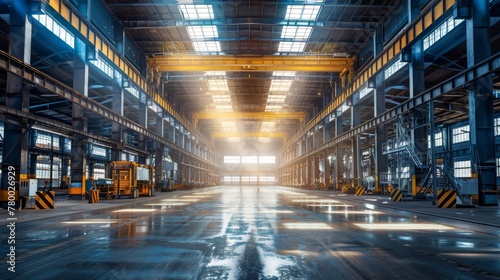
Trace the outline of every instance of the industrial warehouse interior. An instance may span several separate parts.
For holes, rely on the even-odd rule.
[[[500,211],[498,207],[500,174],[500,0],[134,0],[0,0],[0,229],[3,279],[493,279],[500,279]]]

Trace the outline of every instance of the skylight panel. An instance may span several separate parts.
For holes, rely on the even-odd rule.
[[[222,112],[229,112],[233,111],[232,106],[232,105],[223,104],[225,105],[217,104],[216,104],[215,106],[217,111]]]
[[[283,105],[266,105],[266,110],[264,111],[269,112],[276,112],[280,111],[283,107]]]
[[[226,132],[232,132],[237,131],[236,123],[234,122],[221,122],[222,129]]]
[[[266,121],[262,123],[261,127],[261,131],[264,132],[272,132],[275,126],[276,122],[266,122]]]
[[[212,92],[228,92],[227,81],[226,79],[210,79],[212,80],[208,80],[209,91]]]
[[[225,76],[226,74],[226,72],[224,71],[206,71],[205,74],[205,76]]]
[[[221,50],[220,43],[218,42],[193,42],[193,47],[196,52],[220,52]]]
[[[282,30],[281,37],[282,38],[291,38],[296,40],[294,41],[304,41],[308,39],[312,31],[312,27],[296,26],[284,26]]]
[[[285,101],[286,97],[286,95],[269,95],[267,101],[267,103],[283,103]]]
[[[306,43],[304,42],[281,42],[279,43],[278,52],[303,52],[306,46]]]
[[[288,92],[290,87],[292,83],[292,80],[273,80],[271,81],[270,92]]]
[[[217,26],[213,25],[208,25],[210,26],[188,26],[187,29],[190,38],[193,40],[201,39],[201,40],[209,38],[218,38],[218,33]]]
[[[213,102],[216,103],[230,103],[231,101],[230,96],[228,95],[213,95],[212,98],[213,98]]]
[[[285,19],[298,20],[313,21],[317,19],[317,16],[319,12],[320,6],[321,5],[288,5],[287,8]]]
[[[179,5],[182,14],[184,19],[188,20],[207,19],[214,19],[214,15],[212,5]]]
[[[290,77],[294,77],[296,74],[296,72],[294,71],[274,71],[273,74],[273,76],[277,76]]]

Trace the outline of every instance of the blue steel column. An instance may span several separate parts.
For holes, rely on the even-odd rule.
[[[2,167],[2,180],[0,190],[0,203],[2,208],[8,208],[9,194],[9,175],[14,175],[16,184],[15,187],[16,195],[19,187],[18,183],[22,173],[26,177],[28,170],[28,127],[15,117],[5,116],[4,129]],[[11,1],[10,28],[10,38],[9,53],[20,60],[26,63],[30,64],[31,50],[32,27],[26,9],[26,1]],[[7,71],[6,98],[5,105],[10,108],[25,111],[29,111],[29,89],[24,87],[23,79]],[[19,207],[19,199],[16,198],[15,207]]]
[[[69,190],[69,196],[73,199],[82,199],[85,192],[86,170],[87,163],[86,140],[81,136],[77,136],[77,138],[72,139],[71,162],[71,186]],[[89,69],[85,62],[87,49],[85,43],[75,37],[74,73],[73,88],[77,91],[86,96],[88,96],[88,89]],[[85,108],[79,104],[73,103],[72,108],[72,124],[73,128],[82,131],[87,131],[87,120],[85,114]]]
[[[381,124],[376,127],[375,132],[375,163],[376,185],[376,190],[382,192],[383,190],[379,184],[380,176],[381,172],[386,172],[388,167],[387,160],[387,156],[381,152],[383,151],[382,147],[385,142],[387,142],[387,128],[385,124]],[[385,79],[384,70],[375,76],[374,86],[374,116],[378,116],[385,112]]]
[[[343,149],[339,146],[341,145],[337,145],[336,148],[336,154],[335,152],[336,158],[335,169],[335,174],[337,181],[339,181],[343,179],[344,166],[343,155]],[[341,110],[338,108],[336,113],[335,124],[336,137],[340,136],[343,132],[343,119]]]
[[[155,152],[155,183],[157,187],[159,189],[164,178],[163,171],[164,167],[163,166],[164,160],[163,160],[165,153],[165,145],[160,143],[155,143],[156,147]],[[157,129],[156,133],[163,138],[164,136],[164,120],[162,115],[161,115],[156,116]]]
[[[148,128],[148,102],[153,102],[145,93],[141,92],[141,99],[139,103],[138,122],[139,125],[146,129]],[[140,134],[138,136],[138,149],[142,151],[146,151],[147,149],[147,139],[144,135]],[[138,162],[144,164],[146,163],[146,157],[144,153],[140,153],[138,157]]]
[[[497,199],[495,149],[494,122],[494,114],[491,76],[486,76],[479,79],[470,86],[469,93],[469,110],[471,154],[471,169],[472,177],[478,177],[479,205],[498,205]],[[466,21],[467,60],[468,68],[491,56],[490,35],[489,25],[490,27],[489,0],[474,0],[471,7],[472,17]]]
[[[124,111],[123,110],[123,102],[124,98],[123,85],[123,79],[122,75],[117,72],[119,71],[114,71],[113,86],[112,110],[118,113],[123,116]],[[116,122],[112,121],[111,130],[111,136],[112,140],[117,141],[123,144],[123,130],[120,124]],[[111,161],[117,161],[121,160],[121,152],[124,147],[116,147],[118,148],[111,151]]]
[[[362,170],[361,169],[361,148],[360,135],[355,135],[352,139],[352,148],[353,154],[352,152],[353,170],[353,176],[356,185],[361,185]],[[353,97],[351,111],[351,128],[354,128],[360,124],[360,111],[359,96],[359,92],[356,92]]]

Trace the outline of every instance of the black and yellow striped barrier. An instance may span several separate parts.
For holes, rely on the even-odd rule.
[[[326,186],[326,184],[324,183],[322,183],[319,188],[320,190],[324,190]]]
[[[35,209],[54,209],[55,203],[54,204],[55,198],[55,192],[53,191],[37,191],[35,195]]]
[[[438,208],[456,208],[456,191],[452,190],[439,190],[438,193]]]
[[[360,196],[364,194],[365,192],[365,187],[363,186],[357,186],[356,189],[355,195],[358,196]]]
[[[393,189],[393,190],[391,194],[391,200],[397,202],[401,202],[402,200],[402,190],[400,189]]]
[[[99,201],[99,190],[91,190],[89,193],[89,203],[98,203]]]

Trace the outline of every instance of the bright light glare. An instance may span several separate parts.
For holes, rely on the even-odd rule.
[[[341,204],[326,204],[320,203],[318,204],[308,204],[305,206],[310,207],[339,207],[337,208],[344,207],[353,207],[353,205]]]
[[[293,199],[290,201],[295,202],[303,202],[312,203],[310,202],[319,203],[341,203],[337,200],[329,199]]]
[[[267,214],[292,214],[293,212],[294,211],[286,210],[262,210],[258,211],[258,213]]]
[[[329,230],[333,229],[331,226],[325,223],[283,223],[282,226],[287,229],[291,229],[310,230]]]
[[[124,220],[116,219],[83,219],[85,220],[80,220],[61,222],[64,224],[107,224],[118,223]]]
[[[158,203],[146,204],[144,205],[151,206],[179,206],[188,205],[188,203],[174,202],[170,203]]]
[[[289,255],[306,256],[317,256],[318,254],[319,253],[310,251],[294,250],[284,250],[277,252],[281,255]]]
[[[170,199],[163,199],[160,201],[169,202],[196,202],[200,200],[196,198],[172,198]]]
[[[158,210],[154,209],[142,209],[136,208],[138,209],[123,209],[112,211],[115,212],[153,212]]]
[[[326,211],[323,213],[334,214],[383,214],[382,212],[369,210],[349,210],[345,209],[347,210],[332,210]]]
[[[383,223],[368,224],[354,223],[354,225],[364,229],[371,230],[437,230],[435,231],[444,230],[451,230],[455,228],[443,225],[435,224],[413,223],[400,223],[396,224],[394,223],[390,223],[381,224]]]

